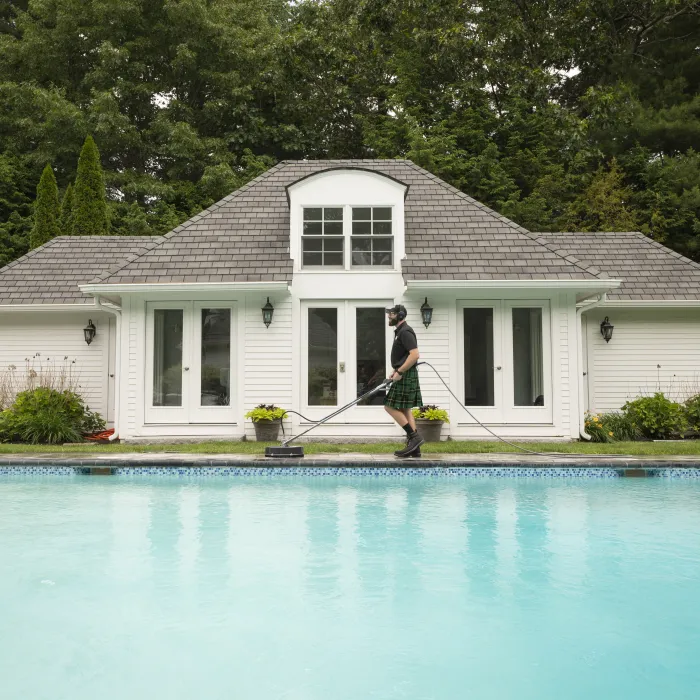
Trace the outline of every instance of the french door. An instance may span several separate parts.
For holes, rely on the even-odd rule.
[[[147,423],[229,423],[235,421],[234,388],[235,346],[235,305],[229,302],[155,302],[147,304],[145,410]]]
[[[498,423],[550,423],[552,419],[551,345],[549,302],[542,300],[494,300],[490,301],[463,301],[458,303],[458,333],[460,352],[458,361],[461,372],[460,393],[462,402],[481,420]]]
[[[357,398],[384,381],[390,369],[389,352],[393,338],[393,331],[388,325],[384,309],[393,302],[386,301],[364,301],[320,302],[302,302],[302,351],[301,384],[302,412],[310,418],[319,419]],[[391,422],[383,407],[385,392],[381,391],[338,416],[333,422]]]

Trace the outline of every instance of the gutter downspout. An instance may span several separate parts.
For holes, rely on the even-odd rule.
[[[578,336],[577,340],[578,358],[577,364],[578,372],[579,421],[579,436],[585,440],[590,441],[593,437],[585,431],[585,412],[583,383],[583,342],[582,319],[582,313],[598,306],[606,300],[606,294],[601,294],[592,302],[577,307],[576,316],[577,317],[576,326]]]
[[[114,416],[114,433],[109,437],[109,441],[113,441],[119,438],[120,395],[118,380],[121,374],[121,343],[122,311],[120,307],[111,304],[108,306],[104,306],[98,294],[95,297],[95,305],[98,309],[114,315],[116,318],[115,359],[115,375]]]

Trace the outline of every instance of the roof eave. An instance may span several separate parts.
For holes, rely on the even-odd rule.
[[[583,291],[593,293],[598,293],[618,288],[622,285],[622,280],[610,279],[572,279],[568,280],[554,279],[513,280],[493,279],[484,279],[480,280],[408,280],[406,284],[409,291],[414,290],[473,290],[496,289],[529,289],[548,290],[561,289]]]
[[[80,289],[84,294],[117,295],[128,293],[173,292],[220,292],[243,291],[289,291],[290,283],[286,281],[251,281],[249,282],[201,282],[179,283],[150,283],[114,284],[102,283],[80,285]]]

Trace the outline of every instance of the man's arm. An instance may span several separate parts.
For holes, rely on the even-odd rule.
[[[416,347],[415,349],[410,349],[408,357],[404,363],[399,367],[397,371],[393,373],[392,378],[395,382],[396,381],[400,380],[402,374],[416,364],[420,356],[419,351]]]

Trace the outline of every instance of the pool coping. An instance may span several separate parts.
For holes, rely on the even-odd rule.
[[[431,455],[416,459],[403,459],[381,454],[348,453],[320,454],[295,459],[267,458],[261,455],[231,454],[153,453],[127,453],[96,455],[64,454],[3,454],[0,458],[0,472],[23,467],[71,467],[80,469],[81,473],[106,474],[121,468],[150,468],[179,470],[203,468],[290,469],[365,469],[397,471],[406,470],[429,470],[454,468],[503,469],[589,469],[614,470],[627,476],[653,476],[661,469],[700,470],[700,456],[681,456],[583,455],[575,457],[568,455],[526,455],[510,453],[448,454]]]

